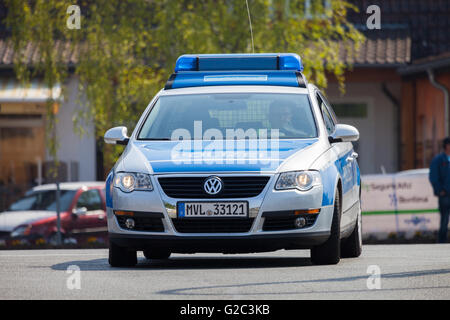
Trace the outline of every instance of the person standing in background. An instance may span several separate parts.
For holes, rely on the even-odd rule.
[[[450,208],[450,137],[446,137],[443,141],[443,152],[434,157],[430,166],[429,179],[432,185],[434,193],[439,199],[440,223],[440,227],[438,235],[438,243],[447,243],[447,238]]]

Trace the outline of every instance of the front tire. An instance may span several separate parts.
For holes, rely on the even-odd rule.
[[[318,246],[313,247],[311,250],[311,260],[313,264],[320,265],[324,265],[335,264],[339,263],[340,259],[340,224],[341,212],[340,195],[338,190],[336,191],[331,231],[330,236],[326,242]]]
[[[109,249],[109,264],[113,267],[132,267],[136,265],[137,263],[137,255],[136,251],[130,250],[126,248],[120,247],[116,245],[111,241],[110,240]]]
[[[348,238],[343,240],[341,250],[341,254],[342,258],[351,258],[360,257],[362,250],[362,225],[361,208],[360,206],[355,227],[352,233]]]

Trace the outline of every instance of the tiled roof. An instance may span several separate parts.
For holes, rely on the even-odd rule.
[[[54,47],[57,53],[58,60],[65,64],[70,65],[76,64],[78,61],[78,52],[77,48],[73,48],[69,43],[60,41],[56,41]],[[7,67],[13,65],[15,56],[17,53],[15,52],[13,42],[7,39],[0,39],[0,66]],[[35,64],[39,62],[40,56],[39,50],[36,45],[29,43],[26,47],[24,51],[24,63],[31,65]]]
[[[408,34],[403,31],[386,32],[380,31],[374,31],[368,35],[366,40],[355,55],[354,47],[351,54],[344,49],[344,45],[341,43],[340,56],[344,61],[355,66],[364,65],[390,65],[394,66],[409,63],[410,59],[411,40]],[[62,63],[73,65],[78,62],[78,50],[75,48],[71,48],[70,44],[57,41],[55,45],[59,59]],[[12,67],[13,65],[15,54],[12,42],[8,40],[0,40],[0,66],[5,67]],[[39,50],[30,43],[25,50],[24,60],[26,64],[32,65],[38,63],[40,58]]]
[[[381,30],[372,30],[366,33],[365,34],[366,39],[357,52],[353,45],[351,52],[346,51],[343,44],[341,44],[340,57],[346,62],[355,66],[364,66],[377,65],[394,66],[403,65],[411,62],[411,39],[407,30],[391,30],[387,31]]]

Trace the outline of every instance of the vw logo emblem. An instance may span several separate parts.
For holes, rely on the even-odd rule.
[[[216,177],[210,177],[206,179],[203,186],[206,193],[207,193],[211,195],[215,195],[219,193],[222,189],[223,188],[223,184],[220,178]]]

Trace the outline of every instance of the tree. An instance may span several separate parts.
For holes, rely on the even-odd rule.
[[[72,73],[78,78],[83,108],[77,115],[79,132],[82,132],[82,120],[93,119],[96,127],[96,135],[100,138],[109,127],[123,125],[133,128],[142,112],[154,94],[162,87],[172,71],[177,57],[185,53],[225,53],[252,52],[248,14],[245,0],[190,0],[115,0],[77,1],[80,11],[79,29],[69,29],[67,19],[73,19],[73,12],[68,12],[68,2],[63,0],[6,0],[8,13],[6,20],[16,52],[25,53],[27,45],[31,43],[38,46],[42,59],[31,67],[24,64],[21,55],[16,55],[15,71],[18,78],[27,81],[30,77],[40,75],[49,87],[62,82]],[[343,90],[345,65],[339,58],[339,43],[358,47],[363,40],[363,36],[346,20],[347,10],[357,10],[344,0],[292,0],[288,1],[248,0],[253,30],[255,52],[295,52],[300,54],[306,66],[305,75],[320,87],[327,87],[326,72],[335,74]],[[50,152],[55,158],[57,147],[57,141],[53,130],[56,119],[52,106],[54,101],[48,101],[48,140],[51,146]],[[57,43],[65,43],[78,53],[78,61],[75,66],[68,66],[61,57]],[[120,150],[109,148],[105,154],[105,167],[111,167]]]

